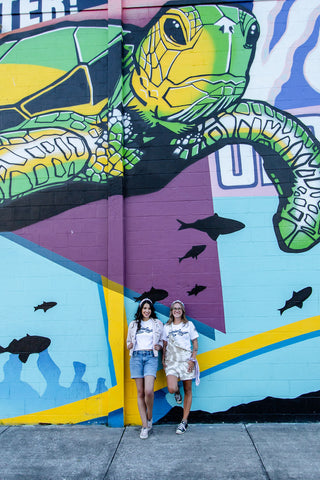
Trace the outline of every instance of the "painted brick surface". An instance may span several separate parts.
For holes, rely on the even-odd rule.
[[[127,328],[142,297],[154,295],[156,315],[165,324],[172,301],[178,298],[185,302],[188,319],[193,321],[199,333],[200,386],[193,386],[192,421],[233,421],[239,419],[318,418],[319,356],[320,125],[318,64],[320,19],[318,2],[298,0],[227,2],[176,2],[149,1],[147,6],[138,0],[82,1],[40,0],[36,6],[30,2],[0,1],[0,77],[0,245],[1,251],[0,410],[2,423],[106,423],[111,426],[140,423],[135,382],[130,378],[129,357],[125,342]],[[155,386],[154,421],[180,421],[180,412],[168,390],[160,360]]]

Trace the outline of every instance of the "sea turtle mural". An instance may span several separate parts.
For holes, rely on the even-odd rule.
[[[206,4],[174,6],[167,3],[145,28],[123,27],[118,22],[65,22],[29,32],[5,35],[0,46],[0,70],[1,76],[0,105],[0,202],[3,207],[37,192],[85,181],[110,195],[114,192],[130,195],[155,191],[161,188],[183,169],[192,163],[228,144],[242,143],[251,144],[264,159],[264,166],[279,195],[279,207],[272,221],[280,248],[288,252],[301,252],[311,248],[320,241],[320,206],[319,143],[309,130],[297,118],[258,99],[246,100],[243,96],[249,80],[249,72],[259,34],[259,25],[253,14],[237,6]]]

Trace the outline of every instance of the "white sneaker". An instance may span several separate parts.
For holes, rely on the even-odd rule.
[[[176,430],[176,434],[179,434],[180,435],[185,433],[188,427],[188,423],[183,420],[182,420],[180,424],[178,426]]]
[[[148,434],[149,432],[148,428],[146,428],[142,427],[140,434],[140,439],[146,439],[148,438]]]
[[[147,428],[149,433],[151,432],[153,425],[153,419],[149,420],[147,420]]]
[[[179,388],[177,392],[175,392],[174,396],[177,404],[181,404],[182,402],[182,397],[181,393]]]

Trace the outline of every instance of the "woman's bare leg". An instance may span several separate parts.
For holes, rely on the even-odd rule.
[[[151,375],[148,375],[144,377],[144,398],[146,409],[146,414],[147,420],[151,420],[152,419],[152,415],[154,399],[154,385],[155,377]]]
[[[167,375],[167,385],[169,393],[175,393],[179,390],[178,385],[178,379],[176,376],[172,375]]]
[[[137,399],[139,412],[141,419],[143,428],[147,428],[147,406],[145,400],[145,395],[144,378],[137,378],[135,379],[137,390]]]
[[[187,422],[191,407],[192,401],[192,380],[185,380],[183,381],[184,395],[183,416],[183,421]]]

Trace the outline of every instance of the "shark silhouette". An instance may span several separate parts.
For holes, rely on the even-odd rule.
[[[202,285],[195,284],[195,286],[189,291],[187,291],[187,292],[189,296],[193,295],[197,296],[196,295],[207,288],[206,286],[202,286]]]
[[[311,295],[312,291],[312,287],[307,287],[297,292],[293,291],[293,295],[290,299],[286,301],[284,307],[280,308],[279,310],[281,315],[286,310],[295,306],[299,307],[301,309],[303,306],[303,302]]]
[[[27,335],[19,340],[13,339],[10,343],[6,348],[0,346],[0,354],[6,352],[18,355],[21,362],[25,363],[28,359],[30,354],[39,353],[43,351],[50,346],[51,340],[48,338],[40,336],[31,336],[27,334]]]
[[[193,246],[184,256],[179,258],[179,263],[183,260],[187,258],[196,258],[197,260],[198,255],[199,255],[205,250],[206,246],[207,245],[196,245],[198,246]]]
[[[199,219],[192,223],[186,223],[178,219],[177,220],[180,224],[179,230],[181,230],[190,228],[199,230],[208,234],[209,237],[215,241],[216,241],[219,235],[224,235],[228,234],[233,233],[244,228],[245,226],[243,223],[232,219],[221,217],[216,213],[209,217],[203,219]]]
[[[43,301],[43,303],[34,307],[34,311],[41,309],[43,309],[45,313],[48,309],[55,307],[53,306],[57,305],[57,302],[52,302],[54,301],[49,302]]]
[[[134,297],[134,301],[138,302],[142,301],[144,298],[148,298],[154,303],[158,301],[162,300],[168,296],[168,292],[166,290],[162,289],[155,289],[153,286],[149,291],[145,292],[138,297]]]

